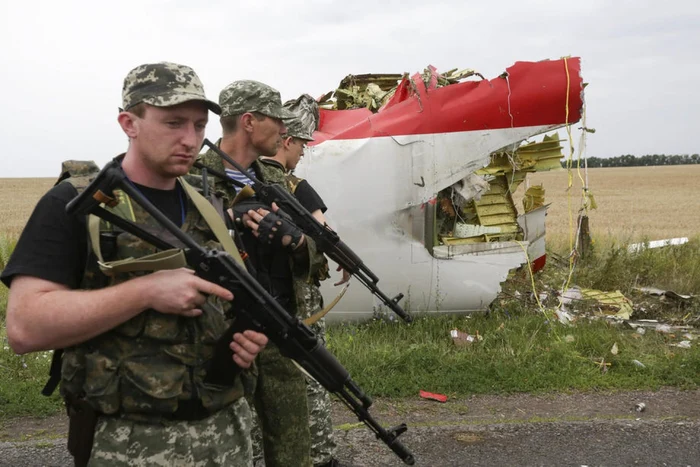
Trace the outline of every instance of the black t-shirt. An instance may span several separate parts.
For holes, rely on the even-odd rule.
[[[138,190],[142,194],[174,223],[179,227],[183,226],[187,210],[187,198],[181,185],[177,183],[175,189],[169,190],[162,190],[148,187],[134,183],[132,183]]]
[[[61,183],[50,190],[40,199],[23,231],[6,267],[0,276],[1,280],[9,287],[13,278],[18,275],[27,275],[61,284],[73,289],[78,288],[81,282],[88,254],[86,216],[69,216],[64,209],[67,203],[77,195],[77,191],[70,183]],[[175,190],[158,190],[134,184],[148,199],[177,225],[181,225],[186,207],[185,196],[178,184]]]
[[[322,213],[325,213],[327,209],[322,199],[311,185],[306,180],[302,180],[298,185],[294,193],[295,196],[302,206],[312,213],[317,210],[320,209]]]
[[[57,283],[76,289],[81,281],[87,257],[87,234],[85,216],[68,216],[65,211],[66,204],[77,195],[77,190],[68,183],[61,183],[47,192],[39,201],[26,225],[10,259],[1,276],[3,282],[9,287],[14,275],[27,275]]]

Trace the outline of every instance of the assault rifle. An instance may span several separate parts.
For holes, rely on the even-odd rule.
[[[68,203],[66,210],[68,214],[85,215],[91,213],[113,224],[162,250],[174,249],[174,245],[148,232],[138,225],[120,217],[103,208],[100,204],[115,205],[114,189],[120,189],[143,208],[184,246],[183,250],[187,263],[199,277],[222,286],[234,294],[235,319],[216,344],[215,354],[205,380],[210,384],[231,385],[240,369],[233,360],[229,346],[233,333],[251,329],[265,334],[280,350],[282,354],[294,360],[311,376],[330,392],[334,394],[381,440],[406,464],[414,465],[414,456],[397,438],[407,430],[405,423],[389,429],[383,428],[368,412],[373,402],[351,378],[348,372],[342,365],[319,341],[313,331],[297,318],[292,316],[240,265],[227,253],[216,250],[209,250],[199,245],[188,235],[182,231],[160,211],[129,182],[118,161],[110,161],[84,191]]]
[[[402,292],[390,299],[376,286],[379,279],[364,263],[361,258],[342,241],[337,233],[326,224],[322,224],[307,210],[299,202],[296,198],[277,184],[263,182],[251,175],[229,156],[209,140],[204,138],[203,143],[215,152],[223,159],[241,172],[246,174],[255,183],[252,187],[260,201],[271,206],[274,201],[279,207],[304,233],[314,240],[318,249],[355,277],[389,308],[406,322],[411,323],[413,318],[400,307],[399,302],[403,297]]]

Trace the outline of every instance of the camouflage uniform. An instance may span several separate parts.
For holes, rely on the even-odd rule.
[[[252,449],[249,436],[239,436],[249,431],[252,418],[245,398],[241,398],[231,405],[205,420],[189,422],[181,421],[165,421],[159,425],[137,423],[126,419],[107,417],[100,419],[97,425],[90,466],[101,467],[140,467],[161,466],[165,467],[178,466],[184,467],[235,466],[251,465]]]
[[[289,358],[281,356],[277,347],[268,344],[256,361],[259,374],[249,387],[253,392],[252,401],[262,427],[252,426],[254,459],[259,460],[264,456],[266,467],[311,466],[310,451],[309,418],[306,396],[306,379]],[[222,108],[222,118],[231,115],[238,115],[248,112],[257,112],[272,118],[286,119],[295,115],[282,107],[279,93],[267,85],[254,81],[247,80],[234,82],[221,91],[219,101]],[[327,270],[326,258],[317,251],[313,240],[307,238],[306,245],[310,266],[300,271],[291,263],[297,316],[306,317],[305,300],[299,298],[304,294],[301,286],[317,274]],[[213,169],[223,172],[224,167],[220,157],[210,150],[201,157],[200,162]],[[252,167],[263,181],[276,182],[270,179],[271,174],[264,164],[254,161]],[[234,190],[224,183],[214,181],[212,189],[224,192],[230,201],[235,197]]]
[[[311,439],[311,457],[314,465],[322,465],[328,462],[334,457],[336,445],[333,439],[333,429],[331,417],[331,402],[329,394],[326,389],[313,379],[307,378],[306,390],[309,413],[309,427]],[[315,314],[323,308],[323,300],[318,281],[328,278],[328,269],[326,261],[325,268],[319,270],[315,277],[299,279],[295,281],[295,290],[298,307],[298,315],[299,319],[305,319]],[[266,181],[280,184],[285,187],[288,191],[293,192],[292,183],[298,183],[298,179],[288,176],[280,164],[263,161],[261,164]],[[310,325],[313,331],[325,343],[325,321],[323,318]],[[287,133],[291,136],[295,136],[289,128],[294,128],[289,125]]]
[[[334,459],[336,447],[333,437],[333,429],[331,415],[331,402],[329,392],[315,380],[307,378],[307,401],[309,408],[311,443],[311,455],[314,465],[320,465],[329,464]],[[308,141],[313,141],[313,132],[317,129],[319,118],[319,110],[317,102],[311,97],[307,95],[303,95],[296,99],[287,102],[283,105],[295,114],[295,118],[286,121],[287,135]],[[311,316],[323,308],[323,298],[318,287],[318,281],[328,277],[327,273],[317,277],[318,280],[309,281],[299,285],[297,292],[297,300],[304,303],[304,312],[301,319]],[[284,184],[281,180],[284,170],[280,173],[281,166],[276,175],[268,174],[269,178],[285,186],[287,190],[293,194],[301,180],[288,172],[284,178]],[[310,326],[325,345],[325,319],[322,318]]]
[[[249,433],[250,415],[240,378],[230,387],[207,385],[203,380],[208,370],[207,363],[213,354],[214,345],[233,319],[227,304],[211,295],[203,306],[202,316],[187,319],[149,309],[99,336],[64,350],[61,372],[61,392],[69,402],[81,399],[100,413],[89,465],[220,465],[243,466],[252,464]],[[201,83],[190,67],[168,63],[141,66],[131,71],[125,80],[123,92],[123,108],[128,109],[141,102],[157,106],[170,106],[193,100],[203,101],[210,109],[219,110],[218,105],[206,99]],[[109,209],[115,214],[133,221],[152,233],[167,240],[171,235],[138,205],[122,192],[114,190],[119,204]],[[96,289],[120,283],[148,272],[114,272],[107,276],[98,267],[93,244],[80,289]],[[201,245],[213,248],[221,248],[208,225],[191,200],[187,198],[187,212],[182,229]],[[154,247],[126,232],[119,232],[110,259],[139,258],[157,251]],[[72,176],[69,172],[62,175],[61,182],[73,184],[80,192],[87,185],[88,177]],[[100,234],[116,234],[111,225],[101,221]]]

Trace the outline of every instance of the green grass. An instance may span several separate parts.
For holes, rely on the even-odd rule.
[[[5,268],[10,256],[14,249],[17,242],[16,238],[4,234],[0,231],[0,273]],[[8,289],[2,284],[0,284],[0,327],[4,327]]]
[[[553,316],[552,311],[558,304],[556,293],[569,276],[566,261],[555,261],[552,256],[546,269],[535,276],[535,290],[548,293],[542,312],[533,299],[531,280],[525,269],[513,274],[488,313],[470,316],[419,317],[412,325],[378,320],[367,323],[329,326],[328,339],[331,350],[350,372],[356,382],[372,396],[397,397],[415,397],[420,389],[457,396],[485,393],[651,389],[667,386],[691,389],[700,387],[700,340],[694,340],[689,350],[669,345],[684,339],[680,334],[670,335],[649,331],[641,337],[626,328],[603,319],[587,320],[596,308],[594,303],[578,303],[574,326],[563,326]],[[607,290],[620,290],[634,302],[637,310],[633,318],[648,317],[678,324],[700,325],[700,300],[681,303],[645,296],[633,289],[639,286],[652,286],[696,295],[700,290],[700,240],[696,238],[684,246],[650,250],[632,254],[614,244],[598,245],[593,256],[577,265],[570,285]],[[47,351],[18,357],[8,348],[4,323],[7,289],[0,287],[0,418],[52,414],[63,409],[58,394],[46,399],[40,392],[47,378],[50,356]],[[454,345],[449,333],[453,329],[482,336],[483,340],[461,347]],[[0,236],[0,265],[4,265],[15,244],[14,240]],[[619,348],[617,355],[610,353],[614,343]],[[634,365],[633,360],[643,362],[644,369]],[[611,365],[601,367],[601,361]]]
[[[0,349],[0,369],[3,375],[0,381],[0,420],[4,417],[33,416],[42,416],[56,413],[62,409],[62,402],[57,390],[51,397],[41,396],[41,391],[48,378],[48,373],[51,357],[51,352],[41,352],[20,356],[16,355],[8,348],[5,333],[3,326],[0,338],[2,345]]]
[[[624,293],[630,292],[636,286],[652,286],[677,292],[683,294],[697,294],[700,290],[700,236],[692,238],[686,245],[665,248],[647,249],[637,253],[628,253],[627,248],[628,243],[610,241],[605,245],[594,245],[594,254],[578,266],[574,278],[584,287],[608,290],[620,290]]]
[[[488,315],[465,317],[430,317],[418,319],[409,326],[378,321],[362,325],[346,325],[330,327],[329,342],[332,351],[348,369],[358,383],[372,395],[398,397],[415,396],[420,389],[460,396],[478,393],[498,393],[609,389],[655,389],[662,386],[693,388],[700,386],[700,346],[696,345],[689,349],[681,349],[667,345],[680,339],[650,332],[638,339],[631,332],[604,321],[578,321],[575,326],[567,327],[537,314],[515,316],[500,312],[493,312]],[[461,347],[455,346],[449,334],[451,328],[474,334],[478,330],[483,340]],[[601,370],[601,359],[612,364],[604,374]],[[615,342],[620,350],[616,356],[610,353]],[[647,367],[641,369],[631,362],[636,359]]]
[[[48,378],[48,373],[51,352],[40,352],[22,356],[16,355],[9,347],[6,334],[5,321],[8,289],[0,283],[0,376],[0,418],[30,415],[37,416],[53,414],[63,407],[57,390],[52,397],[41,396],[41,391]],[[3,270],[16,244],[16,239],[0,233],[0,271]]]
[[[564,326],[557,321],[553,311],[559,306],[558,293],[569,277],[568,261],[550,260],[544,271],[535,275],[534,291],[547,293],[541,308],[534,299],[532,282],[526,267],[511,276],[499,298],[491,305],[489,313],[470,317],[456,316],[422,318],[409,326],[381,321],[360,325],[342,325],[329,328],[329,343],[332,350],[351,372],[356,380],[372,394],[380,396],[413,396],[421,389],[459,395],[537,391],[616,389],[653,389],[663,386],[694,388],[700,387],[700,340],[693,341],[690,350],[670,346],[684,339],[681,334],[666,335],[651,331],[640,337],[631,330],[603,319],[588,320],[599,308],[596,303],[579,302],[573,307],[576,320],[574,326]],[[687,245],[629,253],[625,244],[598,244],[591,257],[576,266],[569,285],[611,291],[619,290],[636,304],[632,319],[653,318],[669,324],[700,325],[700,299],[677,303],[642,294],[635,287],[651,286],[684,294],[698,294],[700,290],[700,238],[694,238]],[[474,334],[478,330],[483,340],[464,347],[456,347],[449,335],[451,328]],[[610,364],[605,372],[601,371],[601,360]],[[619,350],[618,355],[612,355],[611,350],[616,342]],[[632,360],[640,360],[646,368],[638,368]]]
[[[17,240],[0,232],[0,272],[4,269],[15,246]],[[3,285],[0,284],[0,324],[4,324],[7,296],[8,289]]]

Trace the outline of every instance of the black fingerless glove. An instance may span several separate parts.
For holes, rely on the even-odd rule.
[[[300,242],[303,236],[303,232],[294,224],[288,216],[270,212],[259,222],[258,229],[258,239],[265,244],[278,248],[283,248],[283,238],[287,235],[291,236],[291,241],[286,247],[292,251],[296,249]]]

